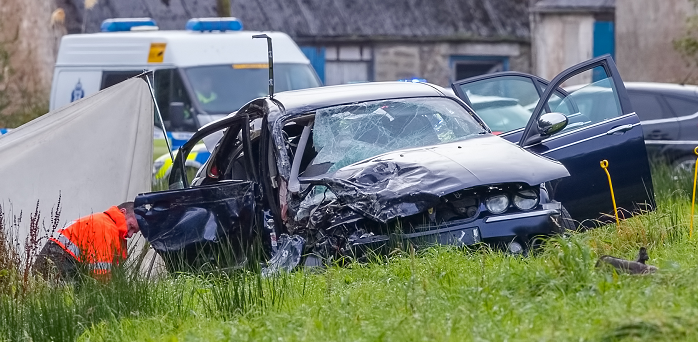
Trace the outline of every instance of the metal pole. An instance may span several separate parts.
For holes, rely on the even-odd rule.
[[[153,88],[149,78],[148,79],[148,74],[155,74],[152,70],[142,75],[146,80],[150,91],[151,97],[154,103],[157,115],[161,125],[161,129],[165,137],[166,145],[172,161],[174,164],[174,158],[168,138],[163,118],[162,118],[160,110],[157,101],[155,97]]]
[[[260,34],[258,35],[253,35],[252,39],[257,38],[264,38],[267,40],[268,50],[268,60],[269,80],[269,96],[273,98],[274,92],[274,82],[273,61],[273,57],[272,38],[265,34]]]

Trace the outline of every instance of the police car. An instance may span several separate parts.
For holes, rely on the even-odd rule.
[[[149,18],[128,18],[124,19],[107,19],[101,24],[101,33],[67,35],[62,38],[55,68],[50,99],[50,110],[56,109],[148,70],[154,70],[152,81],[156,97],[173,150],[188,140],[197,129],[237,110],[252,99],[267,95],[268,87],[268,59],[266,42],[251,37],[262,32],[244,31],[242,23],[237,18],[207,18],[189,19],[184,30],[159,30],[155,21]],[[282,91],[321,86],[320,81],[306,56],[289,36],[280,32],[265,32],[272,38],[275,55],[274,65],[276,89]],[[162,130],[155,129],[154,156],[167,155],[155,161],[156,165],[165,166],[170,164]],[[209,152],[202,148],[200,155],[187,165],[195,169],[207,159]],[[170,170],[155,170],[154,175],[166,176]]]

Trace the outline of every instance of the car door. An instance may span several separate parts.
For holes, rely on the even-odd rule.
[[[667,157],[668,161],[673,160],[672,156],[664,156],[666,146],[671,145],[680,140],[680,129],[679,122],[676,116],[669,106],[664,100],[661,95],[646,91],[627,89],[631,103],[639,118],[644,132],[644,138],[649,157],[660,158]]]
[[[613,217],[613,207],[607,177],[599,162],[608,159],[617,205],[625,216],[640,209],[654,208],[654,198],[650,171],[643,136],[638,117],[633,110],[619,74],[611,56],[605,55],[576,65],[564,71],[548,83],[541,79],[523,74],[516,77],[516,83],[504,79],[514,75],[492,76],[486,79],[465,80],[453,84],[454,91],[472,104],[472,94],[486,94],[487,88],[502,80],[501,87],[516,88],[519,94],[527,90],[530,95],[534,91],[540,95],[525,126],[503,132],[502,137],[519,144],[528,150],[557,160],[566,166],[571,176],[551,183],[551,195],[568,209],[572,217],[580,221],[601,219],[606,220]],[[565,114],[569,121],[563,130],[550,136],[542,135],[538,127],[540,116],[549,111]],[[530,109],[530,102],[524,103],[512,92],[509,98],[519,101],[519,106]],[[562,87],[573,88],[568,93]]]
[[[137,196],[134,202],[135,212],[141,231],[154,249],[161,255],[170,271],[197,269],[205,265],[220,267],[228,267],[235,266],[245,260],[246,247],[251,246],[254,223],[258,214],[257,201],[259,190],[251,153],[240,153],[240,150],[250,151],[249,117],[242,115],[236,115],[206,126],[193,135],[191,139],[180,148],[175,159],[170,177],[170,190],[141,194]],[[198,173],[205,172],[212,181],[204,185],[189,187],[184,161],[191,150],[201,139],[225,129],[225,134],[213,152],[211,159]],[[224,179],[218,175],[224,163],[228,165],[234,164],[238,173]],[[232,164],[230,151],[237,151],[239,158]]]

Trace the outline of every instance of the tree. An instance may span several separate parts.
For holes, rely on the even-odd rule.
[[[686,30],[683,36],[672,40],[674,49],[682,56],[690,70],[680,84],[684,84],[693,78],[694,73],[698,67],[698,14],[695,14],[698,9],[698,0],[690,0],[691,3],[694,9],[694,14],[690,15],[686,18],[685,27]]]

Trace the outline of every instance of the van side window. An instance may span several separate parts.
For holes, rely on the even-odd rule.
[[[154,72],[154,82],[153,86],[156,99],[158,105],[164,122],[167,130],[170,130],[169,119],[169,110],[171,82],[171,75],[172,69],[161,69]]]
[[[192,131],[196,130],[196,125],[194,119],[194,111],[191,105],[190,99],[187,93],[178,71],[175,69],[161,69],[154,72],[154,90],[157,102],[159,107],[167,130],[188,130]],[[183,105],[184,117],[184,121],[180,122],[178,127],[173,127],[172,120],[170,113],[171,103],[180,103]]]
[[[102,78],[101,83],[100,90],[107,88],[124,81],[130,78],[140,74],[144,71],[141,70],[134,71],[104,71],[102,74]]]

